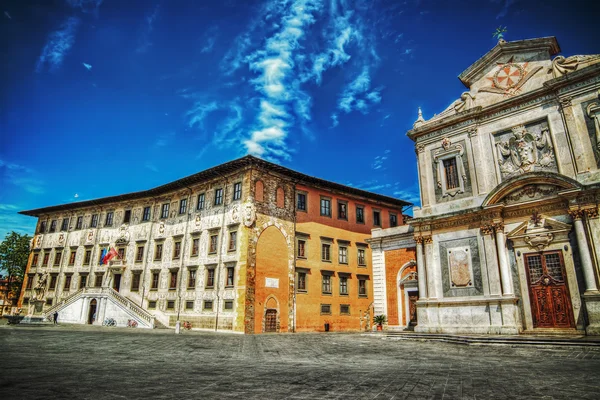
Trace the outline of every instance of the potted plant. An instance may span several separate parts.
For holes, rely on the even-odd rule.
[[[383,324],[387,322],[387,318],[386,315],[382,314],[383,315],[378,315],[374,316],[373,322],[376,324],[377,324],[377,330],[380,331],[383,329]]]

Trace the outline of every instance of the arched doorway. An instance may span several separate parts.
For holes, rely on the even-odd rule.
[[[399,271],[397,277],[398,299],[398,307],[399,325],[410,328],[417,325],[417,320],[416,303],[419,297],[418,288],[418,279],[416,269],[416,262],[410,261],[403,266]]]
[[[90,302],[89,310],[88,315],[88,324],[92,324],[95,322],[96,318],[97,305],[97,301],[96,299],[92,299]]]

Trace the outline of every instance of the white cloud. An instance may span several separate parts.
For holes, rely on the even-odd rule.
[[[144,166],[146,168],[153,172],[158,172],[158,168],[153,164],[149,162],[146,162]]]
[[[168,132],[168,133],[160,135],[158,137],[154,143],[154,147],[158,147],[158,148],[167,146],[172,140],[175,135],[175,132]]]
[[[33,194],[41,194],[45,192],[45,185],[43,181],[38,178],[36,171],[28,167],[14,163],[5,161],[0,159],[0,172],[4,167],[5,171],[0,176],[5,178],[6,182],[16,186],[23,190]]]
[[[370,70],[368,66],[364,66],[361,73],[352,81],[347,85],[340,97],[338,103],[338,108],[347,114],[353,111],[359,111],[364,114],[368,113],[370,107],[374,104],[380,103],[382,99],[381,94],[382,88],[370,89],[371,83]]]
[[[75,41],[75,36],[80,20],[75,17],[70,17],[61,25],[59,29],[50,34],[36,65],[36,72],[42,72],[45,66],[48,65],[50,71],[55,71],[61,66],[66,55],[73,45]]]
[[[330,117],[332,121],[332,126],[330,127],[334,128],[338,126],[339,124],[339,119],[337,114],[336,113],[332,113]]]
[[[207,40],[207,42],[203,48],[201,49],[201,53],[208,53],[212,51],[216,42],[216,37],[209,37]]]
[[[148,51],[153,44],[150,40],[150,36],[154,28],[155,21],[157,20],[160,6],[157,4],[154,8],[152,12],[146,16],[144,21],[144,25],[141,31],[138,47],[136,49],[136,53],[144,53]]]
[[[86,63],[82,63],[82,64],[88,71],[92,69],[92,65]]]
[[[188,124],[190,128],[195,126],[196,124],[201,130],[204,126],[203,122],[206,117],[212,112],[218,109],[217,101],[206,103],[200,101],[195,103],[194,107],[186,113],[189,118]]]

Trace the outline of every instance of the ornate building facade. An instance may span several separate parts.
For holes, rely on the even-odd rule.
[[[583,332],[600,335],[600,296],[598,279],[600,260],[600,221],[597,214],[600,197],[600,55],[557,57],[560,49],[555,37],[510,42],[502,41],[458,76],[468,89],[445,110],[426,121],[421,114],[407,135],[415,142],[420,184],[421,208],[415,208],[414,217],[410,222],[415,240],[418,288],[416,331],[509,334],[524,332]]]
[[[30,315],[48,315],[57,311],[61,322],[98,324],[112,318],[121,327],[134,320],[138,327],[152,327],[159,324],[173,327],[178,320],[190,321],[193,328],[252,333],[366,329],[370,323],[373,298],[371,248],[366,242],[373,227],[387,227],[403,224],[402,208],[410,204],[403,201],[314,178],[250,156],[247,156],[147,191],[21,212],[39,218],[19,305]],[[106,264],[100,264],[102,250],[113,247],[119,255]]]

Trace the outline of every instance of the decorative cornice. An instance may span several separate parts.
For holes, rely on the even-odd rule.
[[[579,209],[570,209],[569,208],[568,213],[574,221],[576,220],[580,220],[582,219],[584,215],[583,210]]]

